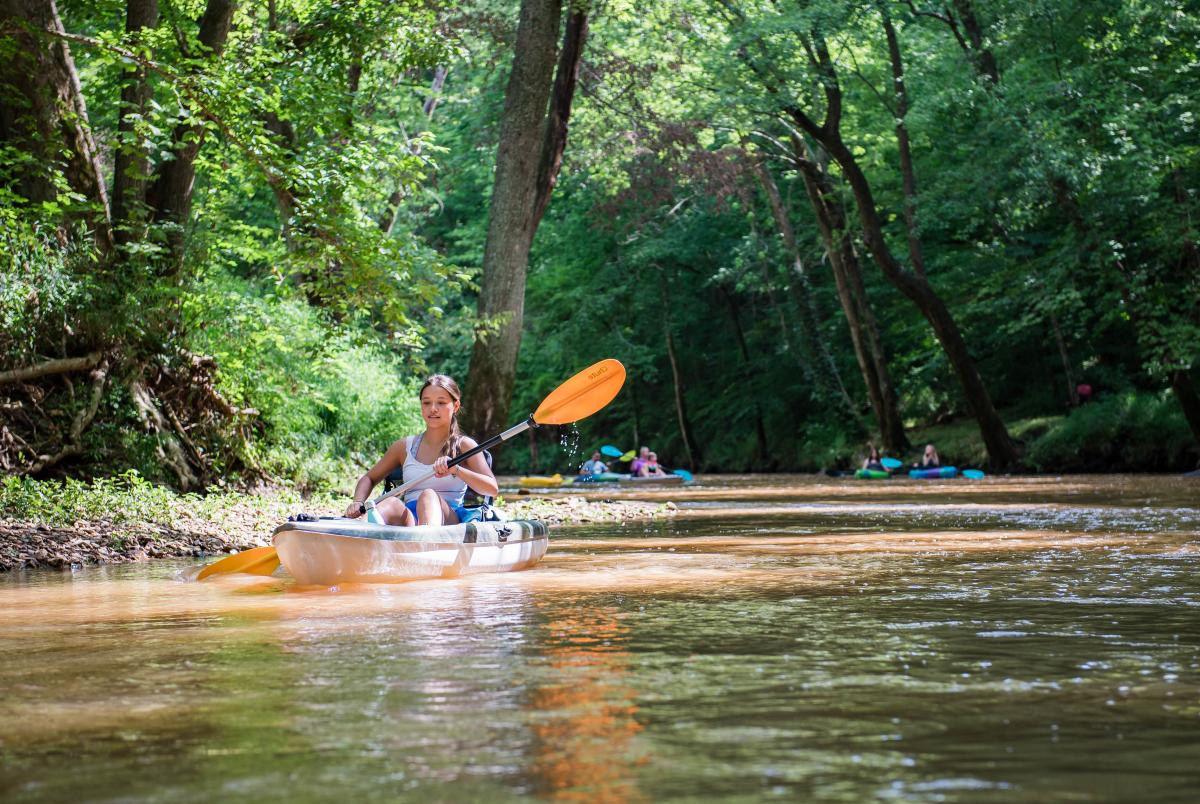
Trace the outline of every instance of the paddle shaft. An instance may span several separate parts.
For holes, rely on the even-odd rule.
[[[538,425],[531,414],[526,420],[503,432],[479,444],[475,447],[455,457],[448,462],[448,468],[456,466],[464,462],[470,458],[525,431]],[[374,508],[384,500],[404,493],[413,487],[435,476],[436,472],[430,471],[393,489],[367,502],[360,504],[360,512],[365,514],[368,507]]]

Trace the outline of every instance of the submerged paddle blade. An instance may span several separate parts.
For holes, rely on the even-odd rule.
[[[903,464],[900,460],[888,457],[883,457],[880,462],[885,469],[892,470],[900,468]]]
[[[976,480],[985,478],[985,474],[982,470],[974,469],[965,469],[960,473],[966,478]]]
[[[606,359],[596,363],[571,377],[546,397],[531,417],[537,424],[568,424],[590,416],[605,406],[617,395],[624,383],[626,372],[622,364],[614,359]]]
[[[605,456],[617,458],[623,454],[619,449],[611,445],[605,445],[600,448],[600,452]]]
[[[257,575],[270,575],[281,564],[275,547],[270,545],[243,551],[220,560],[203,568],[196,577],[197,580],[202,580],[212,575],[234,573],[243,573]]]

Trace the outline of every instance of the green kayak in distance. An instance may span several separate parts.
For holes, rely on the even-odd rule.
[[[869,469],[859,469],[854,474],[855,477],[859,479],[886,479],[892,476],[887,470]]]

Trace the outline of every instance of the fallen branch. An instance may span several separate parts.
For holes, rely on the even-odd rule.
[[[37,365],[0,372],[0,384],[24,382],[42,377],[92,369],[98,365],[102,357],[101,352],[94,352],[82,357],[55,359],[46,361]]]

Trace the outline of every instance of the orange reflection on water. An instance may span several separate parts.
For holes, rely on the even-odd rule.
[[[644,799],[635,785],[633,768],[640,762],[633,739],[643,728],[636,720],[636,691],[629,684],[629,652],[622,646],[629,633],[614,611],[593,606],[565,610],[555,607],[549,616],[543,652],[553,673],[553,682],[534,688],[529,703],[534,741],[532,771],[544,796],[561,801],[627,802]]]

